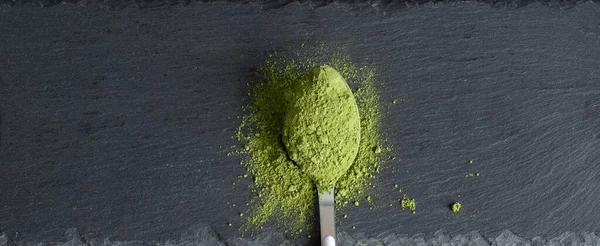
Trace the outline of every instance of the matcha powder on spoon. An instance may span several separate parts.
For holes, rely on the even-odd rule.
[[[351,62],[348,56],[338,52],[329,57],[325,57],[329,52],[320,50],[316,52],[305,52],[309,56],[293,55],[283,55],[273,52],[257,72],[258,78],[250,87],[249,94],[250,103],[244,109],[246,115],[242,117],[236,135],[237,140],[243,144],[243,148],[232,152],[242,156],[242,163],[248,172],[239,178],[251,178],[250,187],[255,196],[249,203],[242,219],[242,230],[257,232],[267,224],[283,229],[290,234],[298,234],[310,228],[310,219],[314,219],[315,185],[324,189],[336,187],[336,206],[341,207],[364,198],[374,184],[370,181],[380,169],[386,148],[379,132],[379,100],[374,81],[374,68],[367,66],[358,66]],[[291,114],[285,114],[290,110],[306,110],[317,112],[294,118]],[[314,102],[298,100],[298,93],[308,93],[315,98]],[[307,77],[315,84],[331,80],[335,83],[323,86],[309,86]],[[358,110],[359,119],[338,115]],[[347,89],[344,78],[354,94],[340,93],[341,89]],[[350,143],[353,138],[360,138],[358,147]],[[331,131],[320,131],[325,127]],[[311,153],[306,156],[299,153]],[[334,76],[328,80],[326,76]],[[290,127],[291,121],[295,127]]]
[[[353,95],[343,78],[336,70],[329,66],[323,65],[309,70],[298,83],[292,99],[288,104],[284,121],[283,134],[282,139],[290,158],[295,161],[301,171],[313,180],[319,191],[324,191],[333,188],[337,179],[345,173],[353,162],[358,151],[360,136],[360,127],[358,111]]]

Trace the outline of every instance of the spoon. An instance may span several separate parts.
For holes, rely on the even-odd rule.
[[[321,243],[325,246],[334,246],[336,241],[334,207],[335,182],[349,169],[357,155],[360,142],[360,118],[357,104],[350,88],[339,73],[330,66],[324,65],[315,67],[308,71],[300,82],[299,90],[295,92],[294,96],[287,108],[282,135],[282,140],[286,148],[289,157],[299,167],[302,172],[311,178],[317,187],[319,202],[319,214],[321,234]]]
[[[336,237],[335,230],[335,220],[334,211],[335,207],[334,196],[334,187],[326,191],[319,191],[319,214],[321,234],[321,245],[326,246],[335,246]]]

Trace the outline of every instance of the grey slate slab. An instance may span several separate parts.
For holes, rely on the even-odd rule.
[[[220,3],[194,4],[169,8],[108,10],[98,6],[63,4],[44,9],[28,5],[0,6],[0,230],[15,242],[62,241],[68,228],[76,228],[83,237],[146,242],[176,239],[185,231],[200,224],[210,226],[224,241],[235,236],[239,215],[251,195],[246,183],[232,184],[243,171],[236,158],[226,156],[228,147],[237,143],[232,139],[254,70],[269,49],[292,50],[301,44],[342,43],[356,61],[375,61],[385,115],[381,128],[394,148],[395,161],[389,161],[375,182],[381,187],[381,206],[350,208],[339,229],[351,233],[363,232],[367,238],[384,233],[432,235],[440,229],[454,236],[476,230],[486,237],[496,237],[506,229],[525,237],[555,237],[564,232],[597,232],[600,225],[600,54],[600,9],[596,3],[581,3],[568,10],[533,4],[520,8],[495,8],[476,2],[433,4],[385,12],[375,7],[354,8],[352,4],[331,4],[318,8],[309,4],[292,3],[276,9],[262,9],[252,4]],[[418,201],[418,212],[414,215],[386,206],[401,196],[390,190],[395,183]],[[454,215],[447,206],[456,199],[464,205],[460,213]],[[477,171],[479,177],[464,177]]]

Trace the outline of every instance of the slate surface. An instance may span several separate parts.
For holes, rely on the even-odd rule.
[[[380,206],[350,208],[339,230],[364,232],[369,237],[385,232],[413,235],[419,233],[431,234],[440,229],[456,234],[477,230],[486,236],[496,236],[505,228],[527,237],[557,235],[565,231],[596,232],[600,224],[600,87],[600,9],[596,3],[582,3],[566,11],[535,4],[520,8],[493,8],[480,2],[425,5],[389,12],[373,6],[334,3],[318,8],[313,5],[292,3],[277,9],[266,10],[252,4],[215,3],[142,10],[132,7],[111,11],[100,6],[58,5],[49,8],[21,5],[0,7],[0,229],[16,241],[61,241],[66,230],[75,226],[85,238],[98,237],[120,240],[165,241],[198,224],[210,225],[224,239],[236,236],[236,227],[227,227],[226,222],[237,224],[238,214],[251,195],[245,184],[231,186],[243,171],[235,157],[226,157],[226,147],[236,144],[232,137],[253,71],[270,49],[293,50],[301,44],[338,43],[346,45],[354,60],[376,62],[385,115],[382,129],[394,146],[395,161],[388,162],[376,182],[381,187]],[[389,189],[396,183],[419,202],[416,216],[386,205],[400,197]],[[455,199],[465,205],[459,214],[452,214],[447,207]],[[479,172],[480,177],[465,178],[468,172]]]

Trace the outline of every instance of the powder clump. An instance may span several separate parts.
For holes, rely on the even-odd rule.
[[[290,158],[296,163],[302,172],[310,177],[321,192],[334,187],[336,180],[345,173],[352,164],[358,151],[360,139],[360,121],[357,106],[353,94],[340,74],[330,66],[322,65],[309,70],[300,80],[297,88],[294,92],[293,99],[289,102],[284,120],[282,139]]]
[[[416,213],[416,204],[415,199],[410,199],[405,193],[400,203],[403,210],[406,208],[410,210],[413,214]]]
[[[458,202],[454,202],[451,206],[452,211],[456,213],[457,212],[459,211],[462,205]]]

